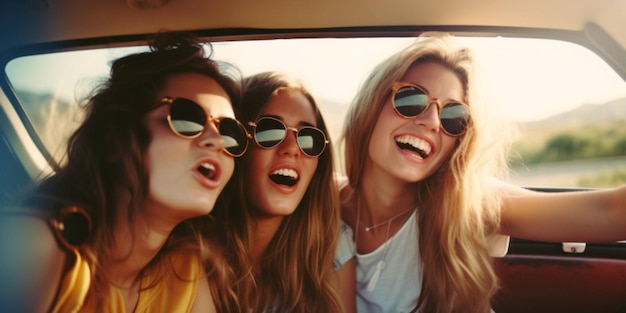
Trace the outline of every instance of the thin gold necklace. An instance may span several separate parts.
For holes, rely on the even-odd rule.
[[[390,232],[391,222],[396,218],[409,211],[416,209],[416,207],[412,207],[391,218],[384,222],[375,225],[371,227],[365,227],[365,231],[367,232],[374,228],[382,225],[387,224],[387,228],[386,235],[385,239],[383,243],[384,247],[383,255],[377,264],[377,268],[374,274],[370,280],[367,286],[367,291],[372,292],[375,288],[380,277],[382,271],[386,266],[386,258],[392,239],[389,238]],[[355,251],[358,244],[360,218],[361,208],[360,201],[357,201],[357,215],[355,239]],[[411,215],[410,213],[403,221],[402,226],[408,220]]]
[[[366,226],[365,223],[361,222],[360,219],[360,207],[359,205],[357,216],[358,214],[358,224],[363,224],[364,229],[367,233],[368,232],[376,228],[385,224],[389,224],[394,220],[402,216],[413,209],[415,208],[411,207],[388,219],[382,222],[376,224],[372,226]]]

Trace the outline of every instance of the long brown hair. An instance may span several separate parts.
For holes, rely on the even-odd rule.
[[[50,211],[71,205],[82,207],[89,213],[93,222],[93,231],[81,252],[92,266],[93,282],[88,295],[97,303],[105,301],[111,285],[99,270],[98,256],[109,255],[114,245],[114,223],[122,211],[128,212],[126,218],[131,222],[141,211],[148,192],[149,176],[144,157],[151,141],[151,135],[144,121],[145,116],[158,106],[157,94],[169,77],[181,73],[198,73],[215,79],[228,94],[232,103],[236,108],[241,97],[236,71],[226,72],[225,66],[209,58],[212,52],[210,44],[206,46],[210,52],[208,56],[202,43],[188,33],[161,32],[149,44],[150,51],[133,54],[115,60],[112,64],[109,78],[94,90],[85,105],[86,116],[83,122],[71,136],[67,145],[66,162],[56,173],[42,182],[36,190],[32,201]],[[165,254],[181,249],[192,249],[208,266],[209,280],[218,310],[229,311],[221,304],[229,303],[234,294],[228,291],[228,268],[222,260],[221,249],[206,236],[213,222],[209,216],[202,216],[185,221],[176,226],[160,252],[147,267],[160,274],[168,271],[160,261]],[[126,211],[119,208],[120,199],[128,199]],[[158,275],[152,286],[161,279],[163,275]]]
[[[228,212],[215,211],[215,214],[225,214],[225,218],[217,217],[220,221],[225,220],[224,231],[224,240],[229,248],[227,252],[228,260],[239,276],[235,286],[244,310],[282,312],[342,312],[342,305],[335,285],[333,265],[339,226],[339,202],[337,190],[333,177],[333,164],[332,149],[329,145],[319,157],[317,168],[305,193],[294,213],[284,218],[263,256],[261,263],[256,269],[247,252],[251,243],[251,216],[244,183],[250,160],[248,155],[236,160],[235,177],[223,195],[229,198]],[[266,72],[249,77],[244,80],[242,110],[236,113],[238,119],[245,123],[255,120],[265,105],[278,90],[288,90],[302,93],[309,101],[315,112],[317,127],[328,134],[326,125],[313,97],[300,82],[278,73]]]
[[[500,177],[506,167],[507,144],[502,144],[506,128],[501,125],[495,125],[496,120],[486,116],[489,112],[475,91],[474,61],[469,50],[457,46],[450,35],[434,34],[419,39],[411,45],[379,64],[365,81],[350,108],[344,125],[343,136],[345,147],[346,169],[350,184],[358,191],[361,185],[371,135],[383,106],[391,95],[392,84],[400,79],[411,67],[421,63],[434,62],[441,64],[455,73],[464,87],[465,102],[469,104],[471,119],[468,131],[458,139],[455,149],[438,171],[426,179],[415,184],[415,190],[418,201],[419,256],[422,264],[422,286],[416,310],[423,312],[489,312],[491,297],[498,288],[498,282],[489,252],[488,239],[497,231],[499,199],[488,192],[490,186],[486,178],[491,176]]]

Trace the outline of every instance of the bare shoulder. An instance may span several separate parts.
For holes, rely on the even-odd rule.
[[[0,302],[6,310],[14,312],[44,312],[48,311],[54,299],[61,277],[67,255],[58,245],[51,229],[46,219],[32,215],[0,213]]]

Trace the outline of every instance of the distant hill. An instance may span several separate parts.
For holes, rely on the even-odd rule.
[[[36,93],[26,90],[17,90],[17,94],[27,114],[39,137],[44,143],[50,154],[58,158],[64,153],[67,140],[72,131],[77,128],[80,120],[82,120],[82,111],[77,110],[78,106],[64,99],[61,99],[49,93]]]
[[[623,121],[626,123],[626,98],[622,98],[610,102],[598,104],[586,104],[570,111],[555,115],[539,121],[524,123],[523,126],[529,130],[534,130],[548,128],[557,125],[564,128],[579,127],[591,124],[612,123],[610,122]]]
[[[71,105],[70,102],[56,97],[49,93],[35,93],[24,90],[17,90],[18,97],[23,105],[35,127],[42,127],[47,121],[52,113],[53,112],[56,114],[67,115],[71,109]]]

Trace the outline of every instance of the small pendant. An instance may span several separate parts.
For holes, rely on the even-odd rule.
[[[366,226],[365,229],[366,232],[368,232],[372,229],[371,228]]]

